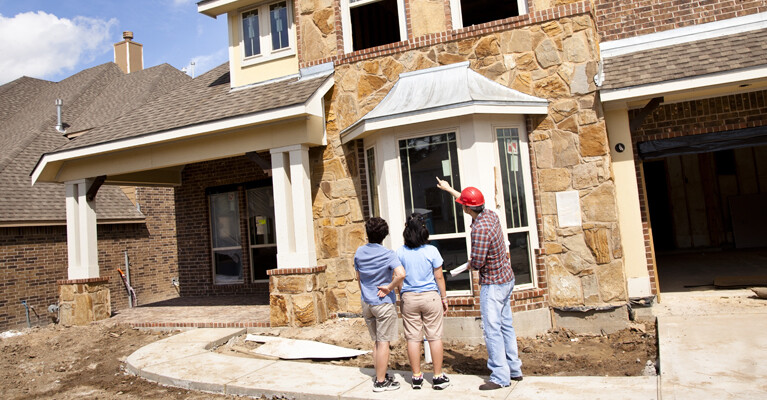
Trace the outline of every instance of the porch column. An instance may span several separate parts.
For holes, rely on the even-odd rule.
[[[97,221],[95,209],[95,201],[88,201],[87,196],[88,190],[94,182],[93,178],[66,182],[66,203],[68,258],[68,280],[98,278],[99,274],[97,236]]]
[[[611,155],[615,177],[615,183],[618,206],[618,216],[621,235],[621,244],[623,251],[628,293],[630,298],[637,298],[646,297],[652,295],[650,278],[647,266],[644,231],[642,222],[637,181],[637,167],[634,160],[628,113],[626,109],[617,109],[604,112]],[[624,145],[622,153],[617,151],[615,146],[620,143]]]
[[[271,150],[272,170],[277,241],[277,260],[278,268],[304,268],[316,266],[317,261],[314,234],[310,180],[308,146],[304,145],[295,145]]]

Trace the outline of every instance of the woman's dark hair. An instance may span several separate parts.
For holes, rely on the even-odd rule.
[[[429,232],[425,224],[425,220],[421,214],[415,213],[410,216],[406,222],[403,234],[405,245],[409,248],[413,249],[429,243]]]
[[[389,230],[387,222],[383,219],[379,217],[371,217],[365,224],[366,232],[368,237],[368,241],[371,243],[381,244],[384,239],[388,234]]]

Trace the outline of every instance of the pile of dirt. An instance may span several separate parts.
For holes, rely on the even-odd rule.
[[[657,343],[654,322],[635,323],[629,328],[610,334],[595,336],[577,335],[565,329],[554,330],[533,338],[519,338],[518,343],[524,374],[530,376],[634,376],[654,374],[657,355]],[[358,318],[331,320],[315,327],[275,329],[262,332],[285,338],[311,340],[359,350],[370,350],[373,345],[363,319]],[[489,371],[486,366],[487,354],[485,345],[473,345],[447,340],[444,346],[444,370],[449,374],[488,375]],[[252,350],[258,347],[259,343],[244,340],[244,335],[232,339],[229,343],[215,350],[222,353],[245,357],[254,357]],[[401,339],[391,347],[390,364],[393,369],[410,370],[405,341]],[[347,360],[325,361],[316,360],[306,362],[328,362],[333,364],[366,368],[373,368],[372,354],[368,354]],[[423,370],[430,371],[432,366],[423,365]]]
[[[139,331],[126,326],[107,323],[98,323],[82,327],[63,327],[55,325],[25,330],[24,334],[0,339],[0,399],[60,399],[64,400],[99,399],[233,399],[237,397],[196,392],[162,386],[126,373],[124,369],[124,361],[132,353],[145,345],[175,334]]]

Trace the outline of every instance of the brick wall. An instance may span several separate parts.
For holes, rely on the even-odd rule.
[[[643,229],[645,234],[645,243],[648,269],[650,273],[652,292],[657,293],[649,232],[648,211],[646,207],[645,194],[640,170],[641,164],[638,156],[637,143],[646,141],[741,129],[760,126],[767,126],[767,91],[757,91],[745,93],[693,101],[662,105],[653,111],[644,121],[641,127],[636,131],[632,133],[632,142],[637,168],[637,176]],[[629,119],[634,118],[640,110],[629,110]]]
[[[173,193],[173,189],[161,188],[139,188],[136,192],[136,198],[146,216],[146,224],[98,225],[100,276],[109,278],[113,312],[127,307],[127,295],[115,268],[124,268],[124,251],[128,251],[131,264],[131,280],[140,305],[176,297],[176,291],[170,283],[170,278],[177,276]],[[23,299],[36,310],[39,318],[30,310],[32,323],[38,325],[50,322],[47,313],[48,305],[58,303],[58,287],[55,280],[67,279],[67,252],[66,226],[0,228],[0,330],[26,327],[25,310],[21,303]]]
[[[634,1],[622,0],[596,0],[595,5],[595,11],[598,27],[602,41],[610,41],[674,29],[682,27],[729,19],[763,12],[767,12],[767,2],[763,0],[645,0]]]
[[[178,230],[178,258],[181,296],[239,295],[251,294],[263,297],[266,305],[268,303],[269,287],[268,283],[252,283],[249,252],[247,246],[247,214],[245,189],[242,184],[268,178],[261,168],[245,156],[186,165],[182,177],[182,185],[176,189],[176,218]],[[235,185],[240,205],[240,227],[243,240],[243,273],[244,283],[240,284],[214,285],[211,248],[209,207],[206,188]],[[270,154],[260,153],[266,162],[270,162]]]

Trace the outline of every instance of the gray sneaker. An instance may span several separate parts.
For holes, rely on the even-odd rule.
[[[374,382],[373,387],[373,392],[380,392],[387,391],[396,390],[400,388],[400,384],[392,380],[386,379],[382,382],[377,382],[379,381]]]

